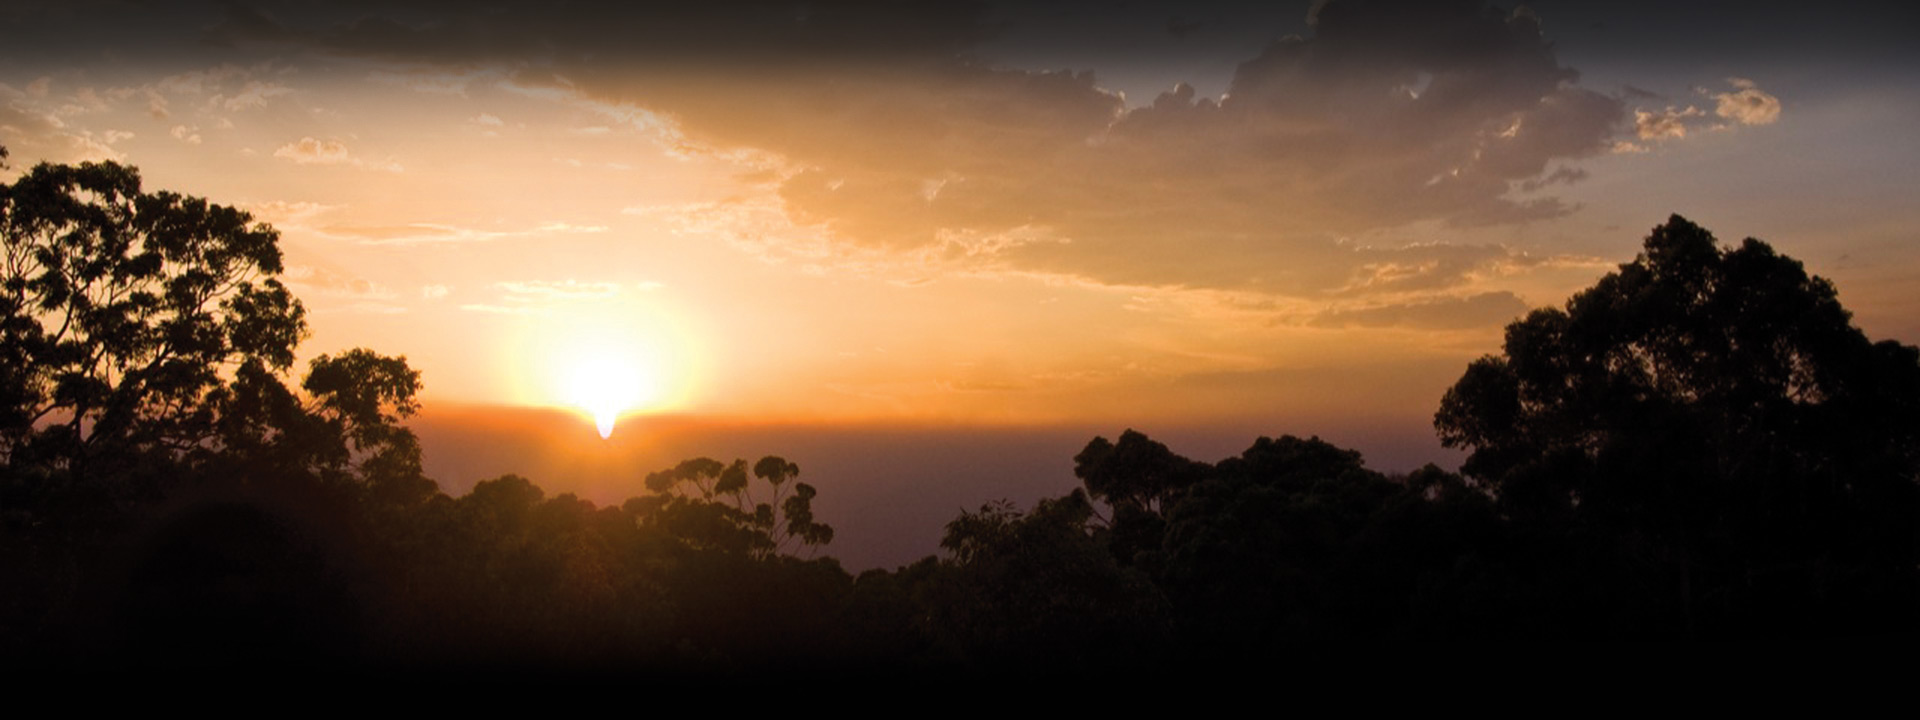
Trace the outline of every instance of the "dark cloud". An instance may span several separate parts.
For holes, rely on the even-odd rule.
[[[862,0],[741,0],[687,4],[590,1],[554,6],[542,3],[401,1],[344,5],[345,15],[317,21],[299,4],[277,7],[264,4],[230,6],[223,19],[205,32],[209,41],[228,44],[297,42],[333,52],[411,61],[444,62],[489,62],[503,59],[590,65],[660,65],[678,71],[765,69],[771,64],[860,64],[948,58],[992,35],[985,4],[953,0],[903,3]]]
[[[1574,208],[1539,191],[1568,172],[1565,163],[1608,150],[1629,122],[1622,100],[1580,88],[1575,70],[1559,64],[1533,13],[1494,10],[1475,0],[1358,0],[1313,4],[1311,37],[1279,38],[1238,66],[1223,97],[1212,98],[1181,85],[1144,107],[1132,107],[1087,70],[1036,72],[993,65],[974,53],[1028,15],[975,2],[721,2],[671,7],[589,2],[564,5],[419,1],[326,7],[269,4],[233,5],[200,35],[215,46],[316,52],[463,70],[482,65],[506,68],[518,83],[556,86],[597,101],[642,107],[672,119],[692,149],[755,149],[779,160],[769,176],[788,217],[851,249],[955,258],[999,268],[1079,276],[1096,282],[1245,289],[1300,296],[1339,291],[1376,261],[1344,239],[1423,222],[1471,228],[1558,217]],[[1188,26],[1164,10],[1136,11],[1164,31]],[[1212,27],[1221,7],[1194,8]],[[1448,269],[1424,277],[1461,279],[1467,273]]]
[[[1604,152],[1625,122],[1620,100],[1574,86],[1575,72],[1556,63],[1532,16],[1483,12],[1476,3],[1375,3],[1330,6],[1322,11],[1316,38],[1283,40],[1240,67],[1225,99],[1203,98],[1184,85],[1130,112],[1088,73],[1009,71],[959,63],[902,73],[880,68],[844,69],[825,77],[779,75],[780,86],[727,77],[672,95],[632,73],[599,73],[588,87],[600,96],[661,107],[681,118],[689,135],[703,142],[771,149],[800,167],[779,188],[795,221],[825,227],[844,242],[874,248],[942,248],[944,237],[1046,233],[1055,241],[1001,243],[994,258],[1016,268],[1071,274],[1106,282],[1262,289],[1282,293],[1312,293],[1333,288],[1366,258],[1336,243],[1338,238],[1426,220],[1473,227],[1556,217],[1572,209],[1552,197],[1512,198],[1515,187],[1543,188],[1548,165]]]

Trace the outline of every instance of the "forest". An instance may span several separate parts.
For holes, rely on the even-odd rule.
[[[606,507],[506,474],[453,498],[422,473],[420,443],[404,423],[419,407],[422,377],[402,359],[359,348],[294,367],[306,311],[285,284],[277,234],[238,209],[143,186],[135,168],[107,162],[34,166],[0,189],[5,258],[0,327],[0,664],[25,668],[357,667],[377,671],[444,670],[644,671],[719,678],[743,670],[1094,676],[1121,668],[1248,667],[1314,649],[1429,642],[1912,640],[1920,626],[1920,348],[1864,336],[1827,282],[1757,239],[1730,245],[1676,214],[1646,235],[1642,253],[1558,307],[1537,309],[1506,326],[1504,344],[1466,367],[1434,412],[1441,442],[1470,452],[1463,467],[1387,474],[1369,468],[1359,453],[1312,437],[1253,438],[1242,454],[1206,463],[1131,430],[1090,440],[1072,461],[1078,488],[1028,507],[992,501],[947,522],[939,553],[903,567],[849,573],[831,554],[833,528],[816,518],[798,458],[692,459],[645,475],[647,494]]]

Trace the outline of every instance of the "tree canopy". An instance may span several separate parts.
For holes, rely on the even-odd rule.
[[[0,282],[0,353],[6,368],[1,382],[0,451],[6,459],[46,459],[69,469],[92,449],[111,444],[123,450],[185,449],[212,437],[215,414],[226,384],[222,371],[233,367],[282,372],[292,363],[294,346],[305,331],[304,310],[275,276],[282,270],[276,233],[239,210],[168,192],[143,192],[136,170],[114,163],[88,163],[77,166],[39,164],[10,185],[0,186],[0,235],[4,236],[6,262]]]
[[[833,527],[815,520],[811,504],[818,491],[810,484],[797,481],[799,466],[777,456],[765,456],[750,467],[743,459],[727,464],[705,457],[683,461],[674,467],[648,474],[644,484],[654,495],[629,500],[629,510],[666,528],[669,532],[701,547],[766,557],[807,547],[811,551],[832,541]],[[760,502],[749,481],[749,474],[767,483],[771,496]]]
[[[15,482],[106,483],[129,476],[172,473],[189,467],[241,476],[298,475],[377,484],[396,499],[418,501],[435,490],[420,472],[417,442],[398,422],[415,410],[420,377],[403,360],[360,350],[313,359],[301,398],[284,381],[306,329],[304,308],[277,276],[283,271],[278,232],[243,211],[170,191],[146,191],[137,170],[115,162],[72,165],[38,164],[0,189],[0,238],[6,251],[0,273],[0,464]]]
[[[1496,494],[1504,511],[1517,519],[1650,544],[1678,576],[1680,613],[1692,618],[1697,603],[1771,603],[1835,592],[1862,593],[1885,578],[1911,576],[1915,555],[1916,481],[1920,470],[1920,349],[1890,341],[1871,342],[1852,322],[1833,285],[1755,238],[1725,248],[1706,230],[1676,215],[1646,237],[1644,252],[1559,308],[1540,309],[1507,327],[1504,353],[1475,361],[1445,396],[1434,421],[1444,445],[1472,450],[1463,471]]]
[[[811,672],[945,670],[1107,678],[1264,669],[1309,645],[1340,650],[1399,640],[1833,637],[1914,634],[1920,597],[1920,349],[1864,337],[1828,283],[1756,239],[1729,248],[1679,216],[1654,230],[1640,255],[1566,303],[1510,324],[1502,352],[1471,363],[1434,418],[1443,443],[1472,451],[1460,476],[1431,465],[1402,475],[1368,469],[1360,453],[1311,436],[1258,437],[1243,453],[1211,463],[1190,460],[1135,430],[1090,440],[1072,461],[1081,486],[1023,511],[1001,500],[947,523],[938,558],[852,577],[831,557],[803,559],[834,539],[794,461],[692,459],[644,476],[648,494],[608,507],[507,474],[451,498],[422,474],[419,442],[401,423],[417,409],[422,378],[404,360],[361,349],[315,356],[298,384],[289,378],[306,313],[282,283],[277,233],[238,210],[173,193],[144,191],[132,167],[39,165],[0,189],[6,263],[0,285],[0,664],[88,666],[94,648],[145,664],[337,668],[353,662],[705,672],[732,678]]]

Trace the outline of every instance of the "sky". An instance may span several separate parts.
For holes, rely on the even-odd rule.
[[[1758,236],[1833,282],[1872,338],[1920,341],[1920,146],[1912,129],[1920,112],[1920,12],[1897,3],[1537,2],[1519,8],[1471,2],[715,2],[665,10],[618,3],[378,2],[20,2],[0,0],[0,138],[16,174],[36,162],[118,161],[138,165],[147,184],[241,207],[280,230],[289,282],[311,313],[304,357],[362,346],[405,358],[425,375],[422,434],[430,473],[452,492],[509,471],[605,503],[639,493],[644,474],[686,457],[784,455],[800,464],[852,565],[901,563],[932,551],[942,522],[987,500],[1057,494],[1072,488],[1071,457],[1090,437],[1136,427],[1201,461],[1233,455],[1259,435],[1323,435],[1390,471],[1459,461],[1430,431],[1439,398],[1473,358],[1499,351],[1502,326],[1534,307],[1557,305],[1636,253],[1647,231],[1678,212],[1729,241]],[[625,413],[604,441],[587,415]]]

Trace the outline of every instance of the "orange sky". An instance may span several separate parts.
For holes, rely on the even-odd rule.
[[[17,171],[34,162],[115,159],[139,165],[148,184],[242,206],[281,230],[289,280],[312,314],[306,357],[361,346],[404,356],[425,374],[429,457],[487,443],[473,407],[579,407],[580,363],[629,367],[633,411],[748,426],[1119,428],[1138,425],[1193,439],[1183,451],[1210,461],[1263,433],[1329,434],[1397,467],[1448,458],[1425,430],[1441,394],[1473,357],[1498,351],[1502,325],[1532,307],[1555,304],[1633,255],[1647,230],[1678,211],[1730,240],[1756,234],[1835,282],[1869,336],[1920,339],[1918,232],[1913,53],[1867,17],[1782,15],[1756,3],[1740,37],[1707,11],[1684,10],[1657,24],[1621,7],[1549,2],[1519,13],[1431,3],[1196,4],[1111,11],[935,3],[898,8],[816,3],[811,14],[757,22],[742,8],[656,12],[611,4],[595,17],[415,8],[379,11],[258,3],[153,8],[76,4],[6,11],[25,39],[0,53],[0,138]],[[555,465],[533,452],[483,467],[458,457],[439,461],[456,489],[481,476]],[[720,455],[691,441],[656,447]]]

